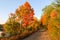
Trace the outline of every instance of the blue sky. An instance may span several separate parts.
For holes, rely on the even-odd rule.
[[[10,13],[14,13],[16,9],[17,8],[21,5],[25,3],[27,1],[25,0],[0,0],[0,24],[4,24],[7,20],[9,16]],[[39,19],[41,16],[43,12],[42,11],[43,8],[51,3],[51,1],[49,0],[27,0],[30,4],[31,6],[34,10],[35,16]]]

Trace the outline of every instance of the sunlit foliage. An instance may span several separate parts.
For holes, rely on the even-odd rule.
[[[51,39],[52,40],[60,40],[60,6],[58,2],[56,3],[58,4],[54,3],[53,3],[49,5],[45,8],[43,9],[43,13],[44,13],[41,19],[42,24],[45,25],[46,25],[47,29],[48,27],[48,32]],[[56,0],[56,1],[57,1],[58,0]]]

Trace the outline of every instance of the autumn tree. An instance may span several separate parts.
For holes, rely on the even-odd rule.
[[[12,12],[11,15],[9,17],[8,21],[6,22],[4,26],[4,30],[9,34],[13,35],[17,34],[21,34],[19,36],[23,37],[28,35],[29,34],[30,34],[38,30],[39,28],[40,30],[40,26],[38,25],[40,25],[37,18],[34,16],[34,12],[33,8],[31,8],[30,4],[27,2],[26,2],[22,5],[18,7],[20,8],[17,8],[14,14]]]
[[[52,40],[60,40],[60,0],[55,0],[55,2],[53,2],[49,5],[43,9],[43,15],[41,19],[42,24],[45,25],[46,25],[47,29],[48,27],[48,32],[51,39]]]
[[[7,21],[4,25],[4,29],[7,34],[9,34],[9,36],[15,35],[19,33],[20,33],[20,23],[19,23],[15,21],[16,15],[12,13],[11,13],[8,20]]]
[[[34,12],[33,8],[31,8],[30,4],[28,2],[24,2],[26,3],[22,5],[17,9],[16,8],[16,13],[18,17],[22,19],[22,24],[23,22],[22,26],[25,27],[29,24],[29,22],[33,20]]]

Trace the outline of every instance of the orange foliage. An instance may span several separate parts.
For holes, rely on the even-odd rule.
[[[26,1],[24,5],[26,9],[27,8],[29,11],[31,7],[29,3],[27,2]]]
[[[51,26],[49,25],[47,26],[48,30],[51,30]]]
[[[26,3],[24,4],[17,9],[16,8],[16,12],[17,16],[21,18],[23,22],[22,26],[25,27],[29,24],[29,22],[33,20],[34,12],[34,10],[33,10],[28,2],[24,2]],[[17,18],[16,20],[18,20]]]
[[[57,14],[58,13],[54,10],[53,10],[50,15],[52,19],[53,18],[56,18]]]
[[[45,25],[46,23],[46,14],[44,14],[41,19],[42,24]]]
[[[30,5],[27,1],[24,5],[25,8],[28,9],[29,13],[28,14],[24,14],[22,18],[23,23],[22,26],[25,27],[30,24],[28,23],[33,20],[34,10],[30,8],[32,7]]]
[[[23,26],[27,26],[29,23],[29,22],[33,20],[33,15],[35,14],[31,13],[29,14],[24,16],[23,19],[23,24],[24,22]]]

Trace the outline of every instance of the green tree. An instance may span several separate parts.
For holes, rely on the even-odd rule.
[[[16,16],[15,15],[11,17],[9,17],[8,21],[4,24],[4,28],[5,32],[11,35],[14,35],[20,33],[20,23],[16,22],[15,20]]]

